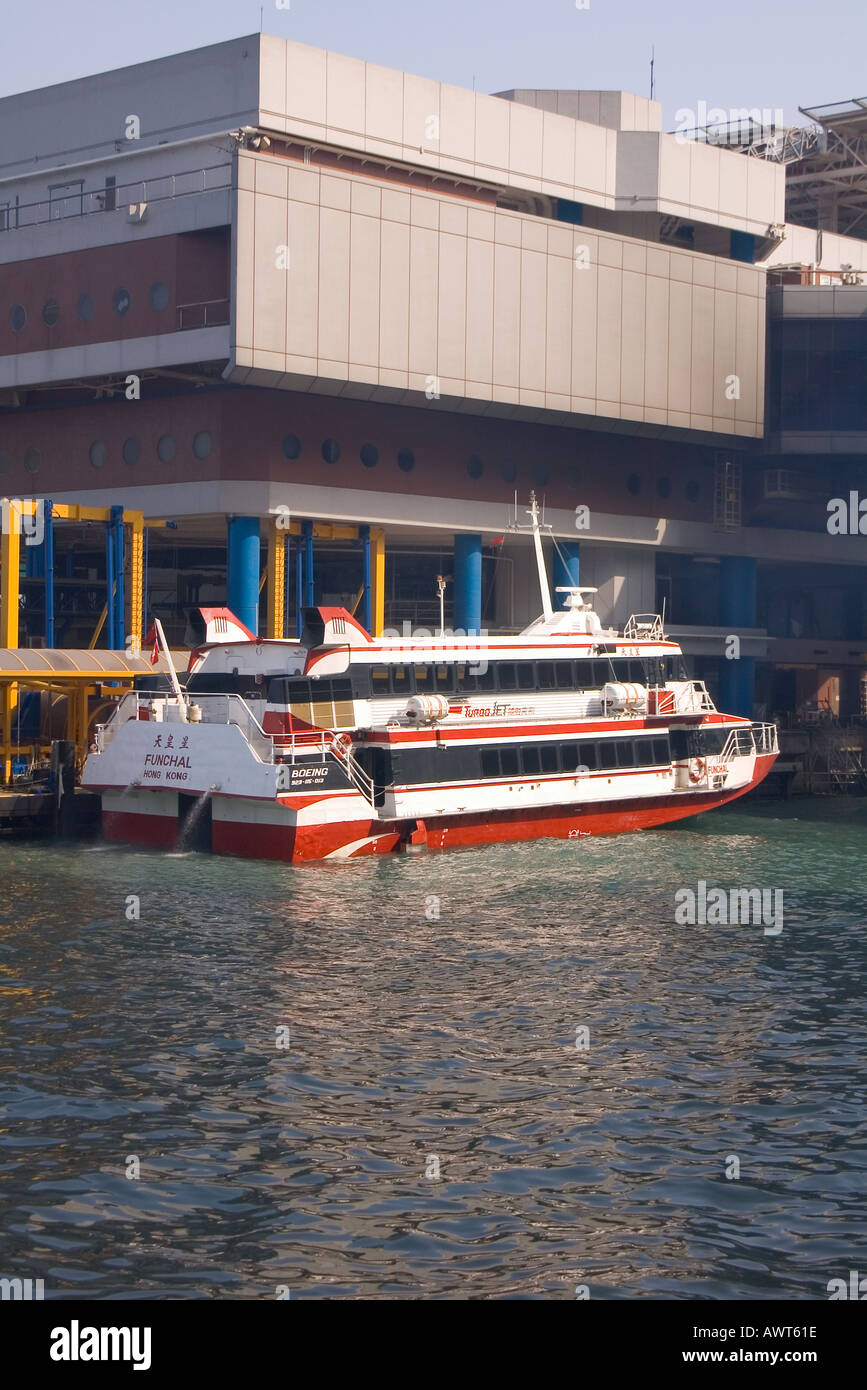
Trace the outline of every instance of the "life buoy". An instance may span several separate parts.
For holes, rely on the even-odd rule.
[[[334,736],[331,741],[330,748],[335,757],[341,761],[351,753],[352,741],[348,734],[342,733]]]
[[[690,761],[689,768],[689,778],[692,783],[698,783],[703,779],[706,773],[706,761],[700,758],[695,758]]]

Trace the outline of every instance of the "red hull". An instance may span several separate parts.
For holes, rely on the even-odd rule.
[[[773,766],[775,755],[757,756],[754,777],[748,785],[736,791],[668,795],[650,800],[646,798],[625,799],[603,805],[529,809],[444,816],[418,826],[415,821],[391,823],[363,820],[284,826],[213,820],[211,845],[216,853],[289,862],[309,862],[332,857],[359,857],[427,846],[431,850],[543,838],[573,839],[591,835],[624,833],[656,827],[709,810],[746,794],[763,780]],[[174,849],[178,836],[177,818],[114,812],[103,813],[103,831],[107,840]]]

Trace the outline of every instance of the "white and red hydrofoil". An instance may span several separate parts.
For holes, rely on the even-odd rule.
[[[221,853],[299,862],[543,838],[569,839],[655,827],[714,808],[745,794],[765,778],[779,753],[776,726],[718,712],[703,683],[688,677],[679,645],[666,639],[659,616],[632,617],[621,633],[603,629],[582,588],[564,589],[566,608],[553,611],[544,580],[542,616],[518,636],[372,638],[344,608],[307,608],[301,640],[258,639],[225,608],[203,608],[204,640],[192,653],[184,690],[128,693],[96,732],[82,784],[101,791],[103,832],[108,840],[169,848],[183,841]],[[540,578],[545,569],[536,525]]]

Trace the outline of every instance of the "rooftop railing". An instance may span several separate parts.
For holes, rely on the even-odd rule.
[[[83,186],[84,180],[74,179],[74,169],[70,168],[70,179],[51,190],[48,197],[29,203],[4,203],[0,193],[0,232],[17,230],[71,217],[98,214],[129,216],[130,210],[144,204],[148,205],[225,189],[232,188],[232,164],[228,162],[170,174],[166,174],[86,191]]]

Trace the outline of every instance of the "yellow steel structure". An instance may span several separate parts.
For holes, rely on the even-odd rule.
[[[285,619],[285,548],[283,543],[287,533],[296,536],[301,534],[301,520],[286,520],[282,516],[270,519],[267,536],[268,552],[266,577],[267,598],[266,637],[279,638],[283,636]],[[385,531],[381,528],[370,527],[371,556],[371,612],[373,636],[381,636],[385,625]],[[359,540],[360,526],[351,524],[313,522],[313,538],[325,540]],[[363,588],[356,600],[354,612],[363,594]]]
[[[21,536],[23,518],[35,516],[40,502],[34,499],[0,499],[0,649],[7,653],[18,647],[20,590]],[[12,756],[15,749],[12,739],[13,713],[17,703],[19,683],[40,688],[57,687],[69,695],[69,720],[67,736],[74,739],[79,749],[86,740],[88,683],[75,679],[75,692],[67,688],[70,677],[67,663],[61,661],[53,679],[16,681],[13,674],[0,672],[0,781],[8,782],[11,777]],[[122,522],[131,527],[129,605],[129,630],[133,653],[140,648],[143,613],[143,553],[144,519],[143,512],[123,509]],[[112,508],[52,503],[52,520],[76,522],[110,522]],[[92,640],[94,647],[106,617],[105,609]],[[113,678],[103,674],[105,680]],[[86,732],[80,736],[82,726]]]

